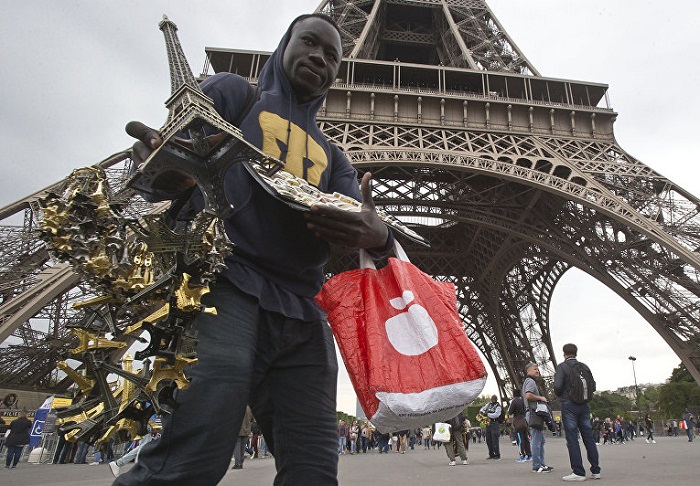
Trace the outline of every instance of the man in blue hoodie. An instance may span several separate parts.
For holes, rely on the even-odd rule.
[[[161,439],[141,452],[137,465],[116,479],[114,485],[212,485],[219,482],[227,470],[245,410],[249,404],[275,459],[277,474],[275,485],[337,485],[336,400],[337,363],[331,331],[313,300],[323,283],[323,267],[329,256],[329,242],[367,249],[375,256],[385,255],[393,245],[393,236],[377,215],[371,197],[370,174],[365,174],[359,187],[356,172],[339,148],[329,143],[316,124],[316,114],[339,70],[342,54],[340,31],[331,19],[318,13],[299,17],[291,25],[262,70],[259,79],[260,96],[239,125],[246,139],[270,155],[285,161],[285,170],[305,179],[323,192],[338,192],[363,201],[362,211],[353,213],[319,205],[302,214],[273,198],[238,164],[232,165],[225,178],[225,192],[234,209],[225,221],[226,232],[236,247],[204,302],[217,308],[217,316],[202,313],[196,317],[198,364],[189,370],[190,388],[176,391],[178,409],[165,420]],[[222,72],[205,80],[201,86],[223,118],[232,123],[244,109],[249,84],[243,77]],[[133,154],[137,164],[161,143],[158,132],[133,122],[129,132],[138,135]],[[170,180],[174,192],[187,188],[188,179]],[[196,189],[190,199],[194,207],[201,207],[201,195]]]

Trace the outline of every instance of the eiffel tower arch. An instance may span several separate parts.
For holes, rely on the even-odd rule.
[[[510,386],[522,383],[524,362],[536,360],[550,377],[557,362],[550,335],[549,308],[556,282],[572,267],[582,269],[618,294],[652,326],[700,382],[700,338],[698,270],[698,198],[629,155],[615,140],[613,125],[617,115],[607,102],[607,85],[545,77],[533,66],[483,0],[326,0],[317,7],[337,20],[343,34],[344,63],[318,119],[326,135],[346,152],[358,170],[374,173],[375,202],[431,240],[431,249],[405,243],[413,262],[436,278],[456,283],[465,331],[489,362],[502,396],[510,396]],[[0,386],[65,390],[73,383],[55,370],[55,362],[75,345],[67,330],[75,317],[69,304],[90,297],[92,291],[64,265],[53,263],[33,232],[38,192],[0,210],[1,219],[24,218],[20,225],[0,228],[3,279],[0,289],[0,341],[11,346],[0,349]],[[210,48],[206,53],[211,70],[236,72],[255,82],[268,54],[257,52]],[[122,151],[101,162],[117,189],[123,183],[130,153]],[[355,264],[354,257],[339,249],[327,270],[339,272]],[[137,215],[153,209],[135,199],[128,209]]]

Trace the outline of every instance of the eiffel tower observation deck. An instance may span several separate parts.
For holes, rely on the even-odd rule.
[[[372,171],[376,203],[430,240],[431,249],[402,241],[412,261],[425,272],[456,285],[465,332],[486,358],[503,398],[523,382],[525,362],[537,361],[545,377],[551,377],[561,351],[553,349],[550,328],[550,307],[555,287],[567,270],[577,268],[597,279],[627,302],[660,335],[700,384],[700,262],[699,199],[627,153],[617,142],[613,128],[617,114],[609,104],[607,84],[547,77],[535,67],[486,3],[480,0],[325,0],[316,9],[335,18],[343,35],[344,61],[318,118],[325,135],[345,152],[359,172]],[[6,260],[1,288],[0,341],[22,339],[22,346],[0,349],[0,387],[24,386],[62,391],[73,383],[56,375],[55,360],[72,346],[66,327],[71,321],[70,302],[85,299],[91,292],[68,268],[51,261],[44,247],[32,235],[37,194],[4,208],[3,218],[25,208],[25,231],[4,233]],[[270,53],[250,50],[208,48],[205,72],[234,72],[255,82]],[[116,165],[129,159],[126,151],[101,162],[119,190],[124,174]],[[355,255],[337,249],[328,270],[333,273],[356,266]],[[134,200],[129,210],[139,215],[153,208]],[[31,324],[39,319],[50,323],[51,333],[41,333]]]

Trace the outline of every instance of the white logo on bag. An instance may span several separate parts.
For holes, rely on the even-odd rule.
[[[399,353],[410,356],[414,356],[422,354],[438,344],[438,331],[437,326],[424,307],[418,304],[409,306],[407,312],[396,315],[385,322],[386,333],[390,343]],[[391,306],[398,310],[404,310],[414,299],[414,294],[410,291],[403,291],[402,296],[390,300]]]

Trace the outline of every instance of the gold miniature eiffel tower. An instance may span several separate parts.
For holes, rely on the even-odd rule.
[[[147,193],[155,193],[156,179],[169,171],[181,172],[192,176],[204,197],[205,211],[223,218],[232,207],[223,193],[223,182],[225,173],[232,164],[245,161],[251,162],[261,167],[269,176],[284,166],[282,162],[265,154],[244,139],[240,130],[219,116],[213,106],[213,101],[203,93],[193,75],[176,33],[178,27],[164,15],[159,27],[164,34],[170,70],[172,95],[165,103],[169,111],[168,119],[161,130],[162,143],[136,171],[129,183],[132,188]],[[187,134],[189,141],[182,138],[183,133]],[[206,137],[217,133],[215,137]]]

